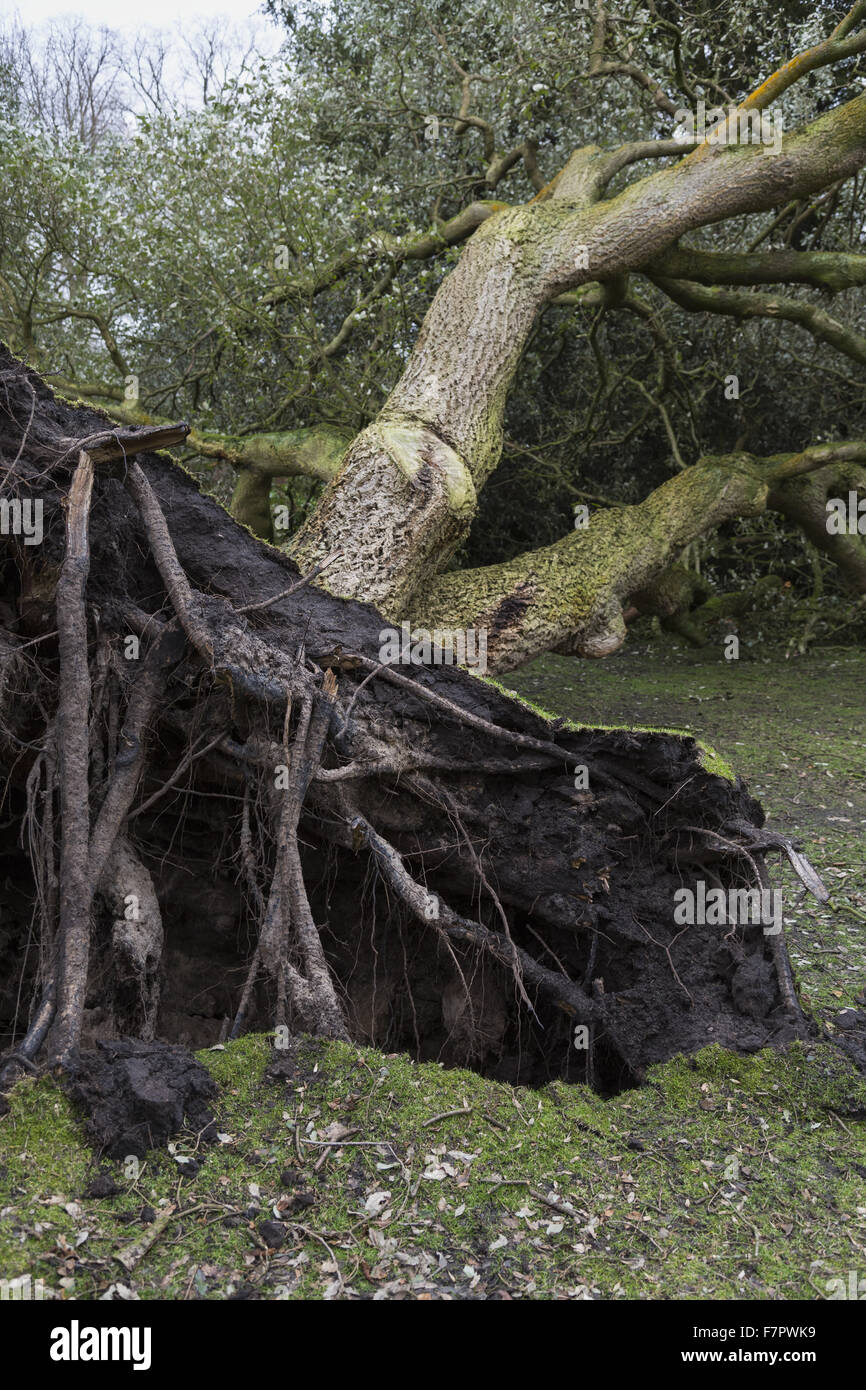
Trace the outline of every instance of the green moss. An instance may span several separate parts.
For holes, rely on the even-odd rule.
[[[289,1083],[267,1084],[262,1076],[272,1040],[255,1036],[200,1056],[220,1085],[219,1124],[224,1141],[206,1151],[202,1170],[187,1180],[169,1153],[151,1154],[135,1182],[111,1164],[123,1194],[107,1199],[81,1198],[91,1162],[66,1102],[51,1080],[21,1083],[0,1126],[4,1171],[0,1255],[5,1278],[28,1271],[60,1291],[59,1277],[75,1279],[66,1296],[92,1297],[120,1276],[140,1297],[223,1298],[246,1283],[268,1298],[338,1295],[335,1261],[346,1292],[469,1293],[477,1274],[482,1291],[541,1297],[808,1298],[852,1264],[849,1230],[862,1203],[866,1085],[828,1045],[737,1058],[717,1047],[651,1070],[646,1087],[606,1102],[584,1087],[511,1088],[468,1073],[340,1043],[301,1042]],[[191,1214],[172,1221],[132,1273],[125,1275],[115,1256],[144,1230],[118,1221],[121,1213],[174,1201],[179,1194]],[[255,1228],[297,1186],[313,1195],[313,1205],[283,1215],[294,1228],[285,1247],[268,1255]],[[324,1157],[333,1124],[343,1125],[343,1139]],[[189,1135],[177,1148],[191,1154],[196,1140]],[[245,1211],[253,1199],[261,1208],[251,1222]],[[385,1194],[376,1213],[373,1193]]]
[[[694,735],[685,729],[639,724],[619,724],[585,723],[566,718],[561,727],[573,732],[595,731],[612,732],[625,731],[629,732],[666,734],[673,737],[694,739]],[[492,686],[505,696],[515,701],[549,723],[560,717],[543,708],[517,690],[508,687],[496,678],[474,674],[479,679]],[[731,765],[709,745],[695,738],[701,764],[708,772],[732,782],[736,779]]]
[[[728,762],[717,753],[715,749],[699,740],[697,740],[700,760],[705,769],[709,772],[731,782],[735,780],[734,770]]]

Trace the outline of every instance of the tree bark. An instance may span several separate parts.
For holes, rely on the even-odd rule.
[[[816,547],[834,562],[851,593],[866,594],[866,535],[856,532],[832,533],[828,528],[827,500],[833,498],[842,499],[847,506],[849,493],[853,492],[861,499],[866,499],[866,468],[854,462],[830,464],[811,473],[778,482],[772,487],[767,505],[800,528]]]
[[[623,608],[665,572],[690,541],[729,520],[754,516],[773,508],[801,527],[813,542],[834,560],[853,592],[866,592],[866,541],[862,535],[828,535],[826,501],[828,496],[848,497],[849,489],[866,497],[866,470],[844,458],[866,454],[866,445],[840,443],[792,454],[762,458],[746,453],[705,457],[655,490],[640,504],[593,513],[586,528],[576,530],[549,546],[495,566],[443,575],[431,581],[411,619],[415,625],[445,632],[472,629],[485,633],[488,668],[505,672],[550,649],[586,657],[604,657],[617,650],[627,636]]]
[[[90,564],[89,518],[95,468],[89,453],[81,452],[70,490],[67,512],[66,553],[57,587],[57,619],[59,635],[60,681],[56,735],[60,754],[61,832],[59,919],[59,952],[54,1046],[59,1057],[66,1060],[78,1042],[84,1010],[90,951],[90,921],[93,886],[88,873],[89,833],[89,719],[91,684],[88,658],[85,595]]]

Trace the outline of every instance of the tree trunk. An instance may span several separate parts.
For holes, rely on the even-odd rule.
[[[527,206],[497,212],[479,226],[433,301],[403,375],[373,425],[356,438],[315,513],[293,540],[292,553],[304,569],[321,562],[338,549],[344,553],[322,581],[332,592],[372,601],[396,620],[418,605],[433,575],[442,570],[472,522],[478,492],[499,460],[505,403],[522,351],[543,304],[592,280],[606,282],[647,265],[690,230],[743,214],[762,211],[818,190],[860,168],[866,160],[866,96],[861,96],[785,138],[783,152],[772,156],[759,146],[701,146],[675,165],[636,182],[614,197],[602,198],[610,181],[628,160],[624,154],[590,147],[576,152],[553,184]]]

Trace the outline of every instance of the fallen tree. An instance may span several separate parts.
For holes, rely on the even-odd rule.
[[[192,169],[223,143],[229,193],[210,205],[211,177],[191,181],[181,202],[170,189],[175,233],[145,276],[136,235],[119,247],[115,228],[81,227],[74,198],[58,212],[41,187],[74,187],[90,167],[51,162],[25,121],[8,167],[5,254],[0,246],[0,321],[10,341],[66,393],[106,403],[122,423],[156,423],[150,412],[188,412],[198,426],[185,441],[198,458],[236,471],[232,513],[264,539],[274,539],[270,492],[274,480],[303,478],[288,547],[333,593],[375,602],[388,617],[435,627],[490,627],[489,661],[503,670],[547,647],[593,656],[613,651],[624,635],[622,608],[648,595],[681,546],[727,519],[776,508],[837,562],[849,589],[866,587],[866,545],[861,534],[828,535],[819,484],[788,477],[769,451],[862,429],[857,385],[837,369],[865,360],[866,344],[853,295],[866,281],[856,187],[866,156],[866,103],[852,65],[866,50],[864,5],[788,33],[775,14],[742,16],[751,42],[742,53],[708,13],[697,26],[610,12],[601,0],[558,35],[548,6],[538,6],[473,58],[476,16],[460,6],[432,34],[412,16],[388,14],[393,44],[372,44],[364,77],[338,59],[326,27],[288,15],[297,86],[278,78],[283,101],[305,101],[303,138],[322,154],[321,131],[336,131],[362,167],[358,183],[341,170],[346,219],[326,217],[308,245],[311,193],[330,197],[330,165],[285,157],[297,202],[284,203],[275,151],[263,171],[245,126],[183,131],[167,121],[168,140],[117,161],[126,178],[150,185],[155,226],[162,225],[161,178],[183,148]],[[503,442],[563,484],[542,486],[550,517],[563,518],[602,458],[633,475],[604,490],[617,511],[593,514],[588,532],[556,537],[555,525],[519,526],[521,554],[504,564],[449,571],[478,517],[478,498],[500,463]],[[766,426],[774,411],[734,405],[757,369],[770,402],[796,378],[805,388],[787,429]],[[834,488],[861,486],[866,444],[827,445]],[[835,385],[826,399],[806,388],[796,344],[808,334]],[[780,322],[778,374],[732,332]],[[755,65],[791,41],[806,44],[766,76]],[[724,100],[702,136],[691,104],[705,112],[711,91]],[[347,10],[340,23],[364,51],[368,39]],[[198,231],[205,215],[214,218],[213,242],[204,258]],[[510,84],[530,68],[539,79],[520,98]],[[438,173],[429,207],[427,193],[427,153]],[[587,368],[583,393],[559,390]],[[35,163],[41,172],[19,186],[20,171]],[[326,483],[319,506],[308,506],[315,485]],[[514,553],[508,535],[495,555]]]
[[[756,516],[772,507],[801,526],[813,542],[832,557],[856,593],[866,577],[866,549],[860,534],[828,535],[826,500],[864,477],[863,467],[845,460],[866,459],[866,442],[840,443],[764,458],[745,453],[704,457],[656,489],[640,504],[596,511],[585,527],[574,530],[554,544],[496,565],[444,574],[429,581],[412,616],[416,622],[444,630],[479,628],[487,632],[487,658],[493,670],[507,671],[550,649],[592,658],[610,656],[626,638],[625,612],[631,599],[644,612],[665,615],[668,606],[659,588],[687,544],[727,520]]]
[[[3,855],[7,889],[0,935],[5,981],[0,1008],[7,1043],[6,1080],[43,1059],[73,1063],[83,1042],[124,1033],[204,1044],[249,1028],[282,1028],[360,1039],[519,1080],[586,1079],[607,1093],[640,1079],[649,1063],[714,1042],[745,1051],[807,1034],[781,932],[727,910],[717,925],[675,921],[675,893],[685,887],[756,893],[769,887],[764,856],[781,848],[817,894],[824,890],[793,847],[765,829],[759,805],[686,735],[576,728],[545,717],[489,683],[450,665],[396,669],[379,659],[382,618],[373,607],[318,590],[290,559],[241,528],[166,455],[148,450],[183,439],[187,426],[119,429],[99,413],[61,401],[5,350],[0,361],[2,492],[6,517],[41,508],[41,545],[5,524],[0,644],[0,752],[6,780]]]

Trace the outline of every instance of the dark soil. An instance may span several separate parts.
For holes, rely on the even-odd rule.
[[[186,1125],[206,1141],[213,1136],[214,1117],[211,1105],[218,1088],[202,1065],[184,1048],[134,1040],[99,1042],[95,1051],[83,1051],[65,1082],[70,1097],[84,1109],[86,1133],[98,1152],[112,1158],[143,1157],[150,1148],[160,1147]],[[90,1195],[111,1195],[110,1191]]]
[[[773,620],[758,612],[741,631],[741,659],[725,660],[722,642],[697,651],[671,639],[631,640],[623,650],[603,662],[581,662],[549,654],[507,678],[523,696],[583,723],[655,725],[669,722],[709,742],[743,775],[747,789],[760,799],[767,825],[801,844],[833,894],[831,903],[823,907],[805,893],[783,861],[773,868],[774,880],[782,889],[786,933],[804,1002],[862,1067],[866,1059],[866,1040],[859,1020],[866,997],[866,654],[856,647],[815,648],[803,657],[772,641]]]

